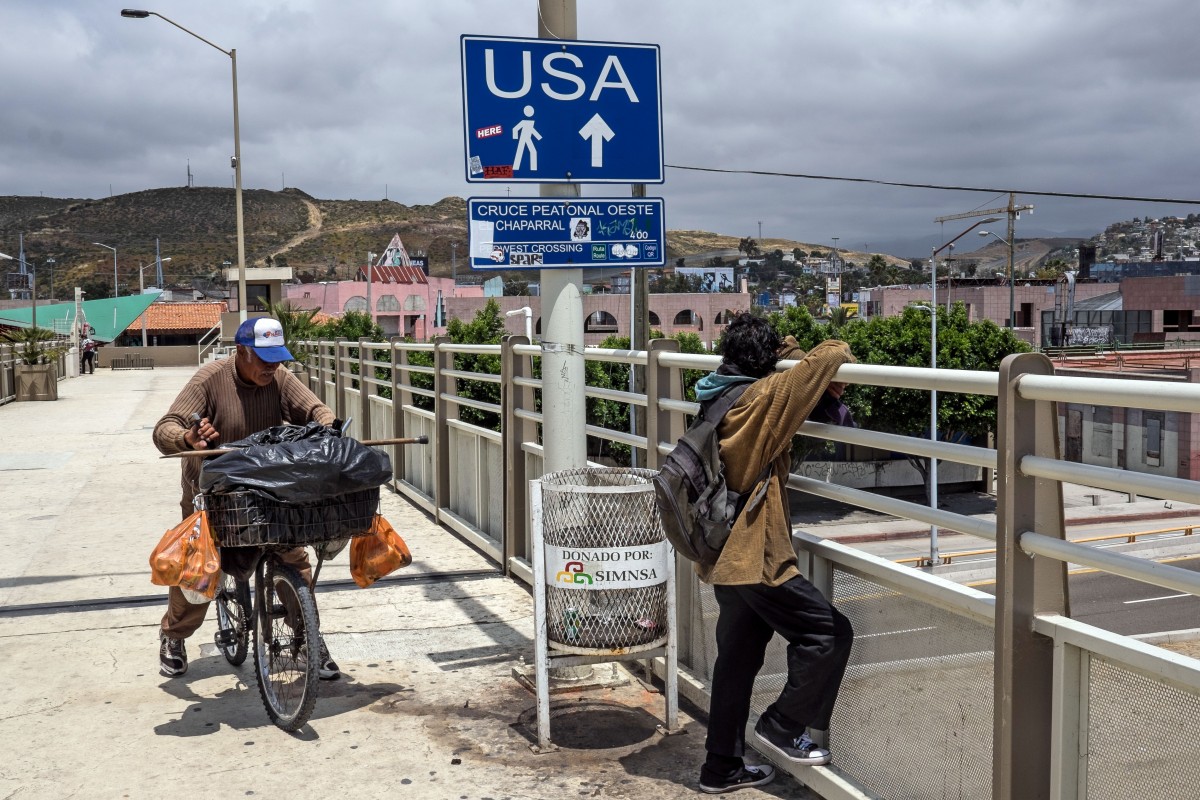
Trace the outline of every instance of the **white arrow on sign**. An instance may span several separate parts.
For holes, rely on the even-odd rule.
[[[603,167],[603,156],[602,151],[603,143],[613,138],[615,133],[597,112],[579,131],[582,138],[591,140],[591,167]]]

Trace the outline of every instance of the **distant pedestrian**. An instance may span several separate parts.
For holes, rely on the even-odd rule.
[[[94,374],[95,366],[94,365],[98,343],[89,336],[81,342],[81,351],[80,374]]]
[[[697,383],[696,394],[701,403],[719,396],[731,383],[752,382],[718,425],[719,447],[729,489],[748,497],[763,492],[765,498],[738,517],[716,564],[696,567],[700,579],[712,585],[719,609],[716,631],[717,658],[713,666],[706,760],[699,775],[702,792],[721,793],[769,783],[775,775],[771,765],[748,766],[744,763],[745,733],[756,675],[763,665],[766,648],[776,632],[787,641],[787,680],[778,698],[760,716],[754,730],[755,747],[773,759],[797,765],[823,765],[831,760],[830,752],[811,740],[808,730],[827,731],[853,641],[852,624],[800,573],[792,540],[786,484],[789,470],[792,437],[822,399],[839,367],[855,360],[844,341],[824,341],[806,355],[790,340],[785,344],[765,320],[742,312],[727,327],[722,342],[723,365]],[[779,358],[800,360],[783,373],[774,371]]]

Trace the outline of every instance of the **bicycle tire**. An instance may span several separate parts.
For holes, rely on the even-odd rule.
[[[216,597],[218,631],[214,638],[217,648],[231,665],[238,666],[245,662],[249,649],[251,609],[249,585],[248,581],[238,581],[226,573],[222,580],[222,585]]]
[[[257,682],[267,714],[275,725],[285,731],[295,731],[307,722],[314,708],[318,691],[319,641],[319,626],[313,594],[295,569],[271,557],[260,571],[256,587],[255,661]]]

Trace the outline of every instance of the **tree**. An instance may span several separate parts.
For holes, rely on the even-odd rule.
[[[268,308],[270,315],[279,321],[283,330],[284,342],[290,352],[303,363],[306,361],[303,354],[299,352],[298,346],[299,342],[317,338],[318,325],[313,321],[320,309],[302,309],[293,305],[290,301],[284,300],[280,302],[270,304]]]
[[[587,424],[624,432],[629,431],[629,408],[626,403],[598,398],[587,398]],[[629,369],[627,365],[607,362],[587,361],[585,369],[585,381],[588,386],[627,391],[629,386]],[[626,466],[630,464],[630,446],[588,436],[588,452],[590,458],[608,457],[619,465]],[[680,352],[699,354],[708,353],[698,335],[684,332],[671,337],[679,342]],[[682,376],[684,395],[690,400],[695,400],[694,384],[706,373],[702,370],[682,370]],[[600,343],[600,348],[624,350],[630,348],[630,339],[625,336],[610,336]],[[650,339],[660,339],[664,336],[660,330],[651,330]]]
[[[739,241],[738,250],[745,253],[748,258],[753,257],[759,253],[758,243],[752,238],[748,237],[744,237]]]
[[[497,301],[490,297],[485,306],[478,311],[470,322],[452,318],[447,326],[447,335],[455,344],[500,344],[504,334],[504,321]],[[457,383],[457,396],[499,405],[501,386],[497,383],[460,379]],[[470,354],[459,353],[454,356],[455,370],[499,375],[501,370],[500,359],[497,355]],[[459,410],[459,418],[468,423],[499,431],[501,423],[499,413],[461,406]]]
[[[372,320],[369,314],[365,312],[350,311],[339,317],[315,327],[314,338],[331,339],[343,338],[354,341],[365,339],[371,342],[378,342],[384,340],[382,328]],[[390,381],[390,368],[376,368],[373,372],[376,379]],[[387,358],[387,350],[371,349],[370,354],[371,360],[381,360]],[[350,358],[356,360],[359,356],[359,348],[352,347],[347,351]],[[350,366],[352,375],[358,375],[359,366],[357,361],[352,361]],[[381,386],[378,392],[381,396],[390,396],[390,386],[385,391]],[[358,380],[354,378],[351,383],[352,388],[363,389]]]
[[[817,344],[829,337],[829,327],[817,323],[808,309],[802,306],[791,306],[782,311],[769,314],[767,318],[769,323],[777,332],[781,338],[790,335],[794,337],[801,348],[806,351],[810,350]]]
[[[869,321],[853,321],[840,331],[860,363],[917,367],[927,367],[930,362],[930,321],[928,312],[911,305],[899,316],[873,318]],[[1029,347],[1009,330],[1000,328],[990,321],[970,323],[963,303],[955,303],[950,310],[938,306],[938,368],[996,371],[1004,357],[1012,353],[1029,351]],[[899,434],[928,436],[930,419],[929,396],[924,391],[852,384],[842,397],[862,427]],[[996,427],[996,398],[977,395],[939,393],[937,413],[939,439],[961,442],[979,441]],[[929,485],[929,459],[910,456],[909,460],[922,474],[928,497]]]

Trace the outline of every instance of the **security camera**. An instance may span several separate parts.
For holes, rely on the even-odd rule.
[[[237,158],[236,156],[232,156],[230,160],[231,165],[231,169],[232,168],[236,169],[237,165]]]

